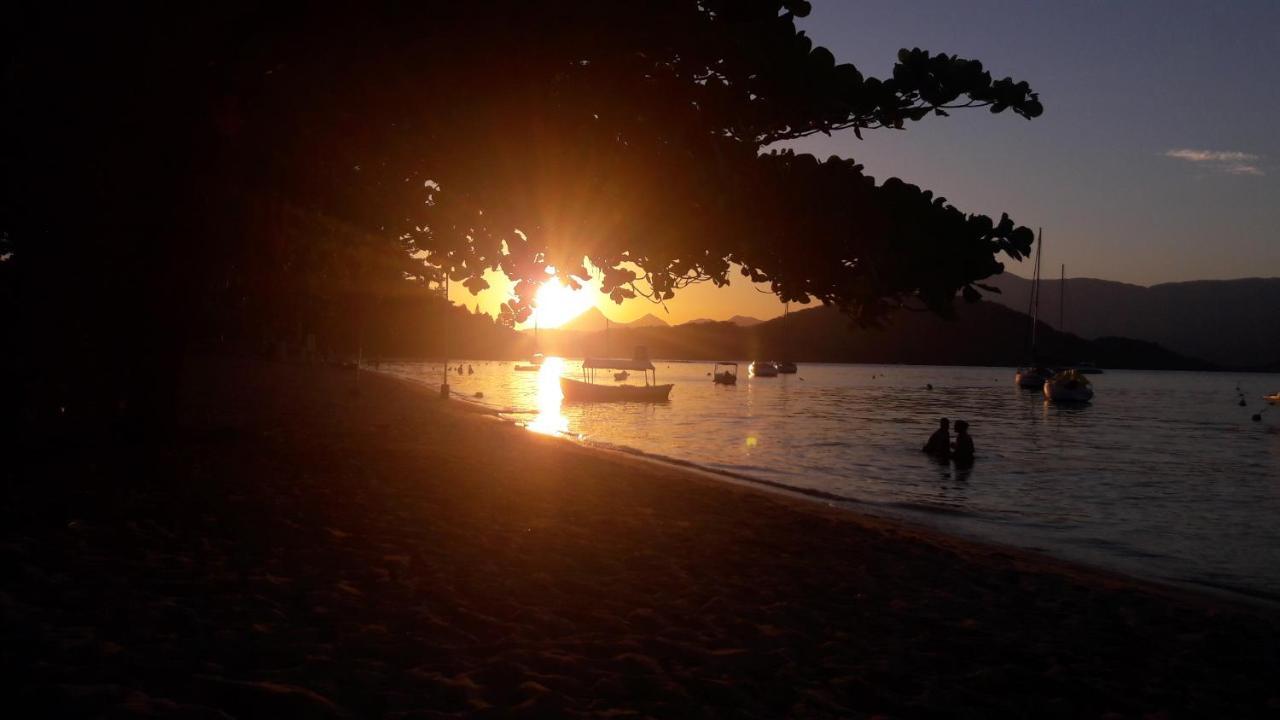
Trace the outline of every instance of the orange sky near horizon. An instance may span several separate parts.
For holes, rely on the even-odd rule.
[[[735,274],[728,287],[719,288],[709,282],[697,284],[677,291],[675,298],[661,305],[638,297],[618,305],[599,291],[599,280],[594,278],[579,291],[586,298],[569,301],[583,311],[594,305],[613,322],[628,323],[651,313],[672,325],[676,325],[698,319],[724,320],[734,315],[743,315],[765,320],[781,315],[784,305],[762,285],[759,290],[745,278]],[[510,297],[513,284],[500,271],[486,271],[484,278],[491,286],[475,295],[456,285],[451,300],[495,317],[501,305]],[[554,323],[539,322],[540,327],[553,327],[572,319],[557,311]],[[517,326],[520,330],[534,327],[531,321]]]

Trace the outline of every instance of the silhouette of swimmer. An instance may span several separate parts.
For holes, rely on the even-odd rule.
[[[950,453],[950,440],[949,429],[950,421],[946,418],[939,419],[939,427],[930,437],[928,441],[922,449],[925,453],[931,456],[944,459],[948,457]]]
[[[974,443],[968,432],[968,423],[962,420],[956,422],[956,440],[952,446],[951,457],[958,466],[972,465],[975,453]]]

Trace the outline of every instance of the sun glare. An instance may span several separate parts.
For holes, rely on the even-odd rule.
[[[587,288],[576,290],[571,289],[555,278],[542,283],[535,296],[535,307],[529,323],[542,328],[555,328],[573,319],[595,304],[594,294]]]

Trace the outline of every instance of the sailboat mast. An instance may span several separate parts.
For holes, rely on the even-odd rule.
[[[1040,298],[1041,260],[1043,245],[1042,227],[1037,240],[1036,256],[1034,265],[1031,308],[1032,312],[1031,353],[1033,362],[1036,358],[1038,314]]]
[[[1065,264],[1062,263],[1060,273],[1060,313],[1058,329],[1061,332],[1065,332],[1065,325],[1064,321],[1065,311]]]

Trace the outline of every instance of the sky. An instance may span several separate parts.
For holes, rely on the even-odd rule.
[[[963,211],[994,215],[1007,211],[1016,222],[1044,230],[1044,265],[1055,270],[1065,263],[1067,277],[1093,277],[1145,285],[1172,281],[1280,276],[1280,0],[1205,1],[1165,0],[1041,2],[982,0],[814,0],[812,14],[798,23],[812,39],[867,75],[888,77],[899,47],[918,47],[980,60],[993,75],[1028,81],[1046,107],[1044,115],[1030,122],[1012,114],[970,110],[911,124],[906,130],[812,136],[789,144],[798,151],[855,158],[878,180],[895,176],[938,192]],[[783,309],[772,297],[739,282],[727,290],[704,285],[686,289],[664,308],[638,300],[618,306],[603,298],[597,304],[612,318],[625,322],[651,312],[673,324],[701,317],[724,318],[737,314],[771,317]],[[481,310],[492,311],[501,301],[501,287],[480,298]],[[1007,270],[1027,276],[1031,269],[1006,259]]]

